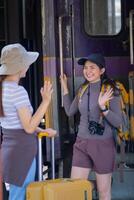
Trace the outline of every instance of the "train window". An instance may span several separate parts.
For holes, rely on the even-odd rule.
[[[102,1],[96,0],[84,0],[84,21],[85,31],[90,35],[94,36],[109,35],[107,36],[115,35],[119,33],[121,29],[121,0],[100,0]]]

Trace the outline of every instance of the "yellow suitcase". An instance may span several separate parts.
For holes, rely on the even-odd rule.
[[[50,180],[39,182],[34,182],[29,185],[27,189],[27,200],[92,200],[92,186],[90,182],[86,180],[80,180],[62,179],[56,179],[54,180]]]
[[[42,133],[40,133],[38,137],[39,145],[39,156],[38,154],[39,160],[38,166],[39,170],[39,175],[38,173],[39,178],[39,182],[33,182],[28,185],[26,193],[26,199],[29,200],[92,200],[92,187],[91,182],[87,181],[88,180],[74,179],[64,179],[66,178],[60,179],[54,179],[55,177],[55,166],[54,147],[54,139],[53,137],[51,141],[52,165],[52,180],[48,180],[42,181],[43,180],[42,177],[42,148],[41,141],[43,136],[46,136],[46,134]]]

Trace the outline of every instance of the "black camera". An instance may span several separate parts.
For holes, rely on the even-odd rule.
[[[95,135],[95,134],[99,135],[103,135],[104,129],[104,127],[100,124],[94,121],[89,121],[88,124],[88,128],[91,135]]]

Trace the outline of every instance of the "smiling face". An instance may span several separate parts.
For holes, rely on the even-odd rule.
[[[105,68],[101,68],[101,69],[97,66],[98,65],[94,63],[89,61],[86,61],[84,65],[83,72],[84,76],[86,80],[92,83],[99,81],[101,76],[105,71]]]

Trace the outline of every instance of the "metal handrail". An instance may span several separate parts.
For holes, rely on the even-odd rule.
[[[133,20],[134,10],[131,10],[129,13],[129,29],[130,43],[130,63],[133,64],[134,64],[134,58],[133,45]]]
[[[39,150],[38,155],[38,177],[39,181],[42,181],[43,179],[43,173],[42,162],[43,164],[42,157],[42,138],[44,137],[48,137],[48,133],[46,132],[40,132],[38,135],[38,145],[39,149],[38,152]],[[51,165],[52,169],[52,179],[56,178],[55,177],[55,156],[54,147],[55,149],[54,144],[54,137],[52,137],[51,140],[51,148],[52,146],[51,151],[51,159],[52,167]]]
[[[64,16],[60,16],[58,20],[59,34],[59,46],[60,60],[60,74],[62,77],[64,73],[63,70],[63,46],[62,31],[62,20]],[[63,108],[63,88],[61,84],[61,105]]]

